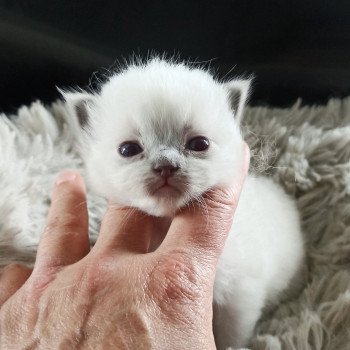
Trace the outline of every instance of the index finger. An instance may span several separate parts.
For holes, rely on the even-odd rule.
[[[86,196],[83,178],[76,171],[66,171],[61,173],[56,182],[54,188],[52,195],[52,201],[48,216],[46,228],[42,235],[39,243],[37,257],[35,266],[62,266],[71,264],[83,258],[89,251],[88,226],[88,214],[86,204]]]
[[[237,177],[231,185],[214,188],[205,193],[199,201],[193,206],[189,206],[178,212],[173,220],[169,230],[160,248],[169,252],[179,250],[202,261],[217,260],[223,249],[228,234],[230,230],[244,181],[246,177],[249,165],[249,149],[246,145],[242,168]]]
[[[93,254],[98,253],[105,254],[118,252],[119,256],[122,252],[127,253],[146,253],[150,250],[152,242],[152,237],[154,236],[155,218],[134,208],[128,207],[123,207],[116,204],[110,204],[102,221],[101,226],[100,234],[92,250]]]

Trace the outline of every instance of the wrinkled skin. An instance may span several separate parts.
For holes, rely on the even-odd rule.
[[[148,252],[157,223],[156,219],[131,209],[110,205],[102,223],[99,238],[90,252],[88,236],[88,219],[85,190],[82,178],[75,172],[66,172],[56,182],[47,224],[39,245],[36,262],[33,270],[15,263],[3,269],[0,278],[0,349],[209,349],[214,349],[215,345],[212,330],[212,296],[216,264],[230,227],[240,191],[247,170],[248,156],[246,156],[246,164],[230,188],[217,188],[204,197],[207,208],[192,206],[177,213],[162,244],[154,252]]]

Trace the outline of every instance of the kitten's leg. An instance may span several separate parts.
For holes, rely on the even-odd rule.
[[[238,287],[233,293],[225,293],[225,296],[220,295],[220,303],[218,300],[214,301],[214,313],[213,326],[216,344],[218,350],[225,350],[230,347],[237,348],[245,346],[252,335],[255,325],[261,314],[264,303],[264,299],[261,291],[257,288],[242,289]]]

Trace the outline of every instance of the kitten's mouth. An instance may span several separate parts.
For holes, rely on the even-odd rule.
[[[169,183],[169,180],[165,179],[160,184],[158,183],[153,185],[150,189],[150,193],[152,196],[163,197],[178,197],[183,194],[182,193],[182,192],[176,185]]]

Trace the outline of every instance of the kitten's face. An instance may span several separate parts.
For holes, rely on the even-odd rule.
[[[192,70],[182,65],[171,65],[163,61],[152,61],[147,66],[130,68],[123,73],[113,77],[103,87],[100,94],[92,97],[87,107],[89,128],[83,139],[83,154],[86,164],[89,183],[99,193],[120,204],[136,207],[152,215],[161,216],[172,216],[178,208],[200,197],[203,192],[213,186],[230,182],[242,161],[242,140],[237,122],[230,106],[227,87],[214,81],[208,73],[200,70]]]

